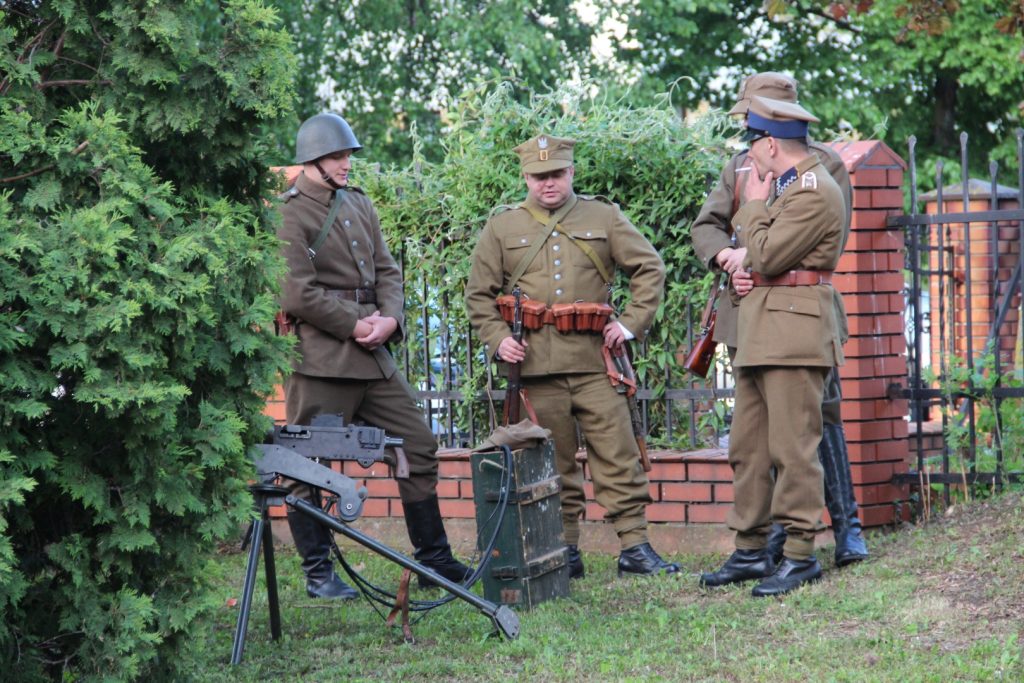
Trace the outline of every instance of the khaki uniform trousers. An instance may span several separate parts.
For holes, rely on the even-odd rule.
[[[425,423],[423,413],[416,404],[410,387],[402,375],[396,372],[389,379],[373,380],[358,380],[318,377],[294,373],[285,380],[286,417],[289,424],[307,425],[317,414],[343,414],[346,424],[360,422],[385,430],[387,435],[404,439],[403,447],[409,463],[410,478],[397,480],[400,496],[403,503],[413,503],[422,501],[436,494],[438,464],[436,455],[437,441]],[[296,497],[309,499],[308,487],[294,486]]]
[[[736,532],[736,548],[751,550],[763,548],[772,521],[782,524],[788,532],[783,554],[794,560],[807,560],[813,553],[815,535],[824,529],[821,518],[824,501],[823,473],[817,453],[822,433],[822,398],[828,367],[755,366],[735,368],[735,408],[729,446],[729,460],[734,472],[734,505],[727,518],[728,526]]]
[[[586,441],[590,471],[596,500],[606,511],[605,519],[612,523],[624,550],[647,541],[645,508],[651,502],[647,477],[640,464],[638,447],[633,433],[626,399],[615,391],[605,373],[564,374],[522,379],[542,427],[550,429],[555,444],[556,464],[562,480],[561,504],[566,543],[578,546],[580,533],[580,519],[586,504],[583,471],[576,459],[577,446],[576,423],[578,422]]]
[[[824,393],[822,404],[822,416],[824,424],[829,424],[842,426],[841,409],[842,398],[839,367],[831,367],[825,380]],[[726,346],[731,365],[735,358],[737,347]]]

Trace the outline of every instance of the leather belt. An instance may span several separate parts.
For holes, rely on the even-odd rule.
[[[750,273],[753,281],[753,285],[757,287],[770,286],[809,286],[825,284],[831,284],[833,271],[823,270],[791,270],[785,273],[770,277],[754,272]]]
[[[333,289],[327,290],[328,294],[344,300],[352,301],[360,304],[365,303],[374,304],[377,302],[375,290],[367,288],[360,288],[356,289]]]

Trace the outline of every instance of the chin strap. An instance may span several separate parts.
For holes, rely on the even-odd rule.
[[[314,165],[321,175],[322,180],[328,183],[332,188],[336,189],[341,189],[344,187],[336,182],[336,181],[323,170],[318,160],[313,162]]]

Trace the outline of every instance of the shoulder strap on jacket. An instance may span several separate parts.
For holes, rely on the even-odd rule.
[[[316,239],[307,249],[308,254],[311,261],[315,259],[317,252],[325,241],[344,200],[344,191],[341,189],[337,189],[329,211],[326,218]]]
[[[544,229],[538,235],[531,244],[528,251],[516,266],[511,276],[508,287],[513,288],[539,252],[554,228],[572,209],[578,202],[574,196],[572,201],[568,202],[547,220],[525,204],[521,204],[520,208],[526,209],[537,221],[545,225]]]

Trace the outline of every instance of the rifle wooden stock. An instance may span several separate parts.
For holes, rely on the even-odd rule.
[[[718,343],[713,340],[717,316],[716,304],[722,281],[722,273],[716,273],[704,311],[701,323],[701,331],[682,364],[684,369],[701,378],[706,378],[713,362]]]
[[[635,436],[639,448],[640,456],[640,460],[644,471],[649,472],[653,469],[647,452],[645,437],[637,433]],[[635,397],[631,397],[630,400],[635,401]]]
[[[718,343],[713,340],[717,315],[717,310],[712,310],[708,319],[707,326],[702,328],[701,334],[695,341],[693,347],[687,355],[683,363],[684,369],[701,378],[706,378],[713,362]]]
[[[522,362],[508,363],[508,380],[504,405],[505,425],[512,425],[520,422],[520,411],[522,387],[521,382]],[[514,303],[514,311],[512,325],[512,337],[518,343],[522,343],[523,329],[522,297],[520,288],[516,286],[513,291]]]

